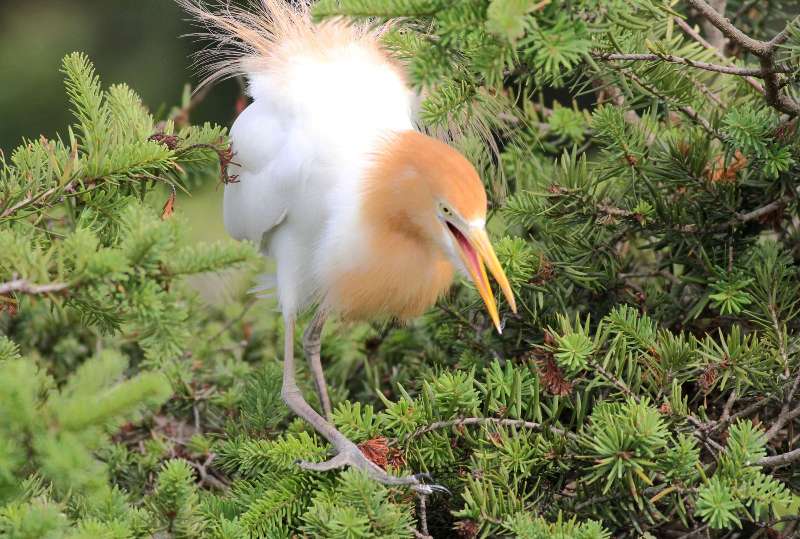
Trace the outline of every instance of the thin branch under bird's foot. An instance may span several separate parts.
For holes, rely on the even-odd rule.
[[[390,475],[370,460],[366,458],[359,448],[353,443],[349,443],[341,448],[335,456],[323,462],[296,461],[302,469],[313,471],[328,471],[348,466],[362,470],[372,479],[383,484],[393,486],[408,486],[413,490],[423,495],[429,495],[436,492],[450,495],[450,491],[441,485],[424,483],[423,480],[430,479],[430,475],[426,473],[399,477]]]

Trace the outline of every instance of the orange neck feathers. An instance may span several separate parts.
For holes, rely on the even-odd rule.
[[[440,202],[445,201],[468,220],[485,218],[486,195],[478,174],[462,155],[445,144],[415,131],[406,131],[391,139],[382,149],[366,177],[361,209],[366,258],[338,278],[330,291],[329,300],[333,308],[349,319],[366,319],[383,316],[405,320],[421,315],[451,286],[454,268],[444,246],[446,230],[437,213]]]

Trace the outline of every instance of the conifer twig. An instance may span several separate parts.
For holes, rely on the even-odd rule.
[[[698,33],[683,19],[679,17],[674,17],[673,21],[690,37],[705,48],[711,51],[721,60],[726,60],[727,58],[717,49],[713,45],[707,41]],[[757,91],[763,95],[765,91],[763,87],[755,78],[746,75],[745,81]]]
[[[539,423],[529,421],[503,418],[466,417],[434,422],[429,425],[418,429],[407,436],[404,441],[407,441],[432,431],[447,428],[470,425],[478,425],[491,424],[505,426],[519,427],[535,431],[549,430],[554,434],[560,436],[564,436],[572,440],[577,440],[577,435],[569,431],[552,426],[546,426]]]
[[[31,205],[41,200],[45,200],[60,191],[68,192],[74,188],[77,184],[77,180],[72,180],[63,185],[58,185],[40,193],[35,195],[29,195],[15,205],[5,208],[0,215],[0,219],[4,219],[12,215],[21,209],[29,205]]]
[[[589,365],[598,372],[628,397],[633,399],[637,404],[641,404],[641,399],[621,380],[610,373],[595,360],[590,360]]]
[[[637,404],[642,402],[640,397],[633,392],[622,380],[610,373],[595,360],[589,361],[590,366],[598,372],[628,397],[632,398]],[[719,444],[708,436],[706,425],[690,413],[683,417],[696,428],[693,433],[699,440],[718,451],[725,449]]]
[[[686,65],[708,71],[741,76],[749,76],[763,78],[767,75],[763,68],[730,66],[709,63],[678,56],[667,54],[641,53],[593,53],[592,57],[599,60],[612,61],[666,61],[664,62]],[[794,70],[787,66],[773,66],[774,71],[770,73],[790,73]]]
[[[712,127],[709,121],[696,112],[691,106],[685,105],[676,105],[676,108],[682,112],[701,127],[712,136],[718,139],[722,140],[723,136]],[[658,97],[668,102],[668,98],[633,73],[629,72],[622,73],[635,82],[645,90]]]

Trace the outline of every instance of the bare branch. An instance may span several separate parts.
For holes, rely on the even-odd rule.
[[[427,495],[419,493],[419,509],[418,514],[420,525],[420,532],[422,536],[427,537],[431,537],[429,533],[428,527],[427,516]]]
[[[757,463],[758,465],[768,467],[773,467],[791,463],[800,460],[800,447],[789,452],[773,456],[763,457]]]
[[[747,417],[764,408],[780,396],[779,392],[768,393],[766,397],[752,403],[745,408],[725,419],[721,419],[712,425],[709,431],[711,433],[720,431],[741,418]],[[782,389],[789,389],[790,387],[789,381],[782,386]]]
[[[756,220],[781,208],[787,204],[792,199],[789,197],[783,197],[764,206],[743,214],[740,213],[736,215],[736,219],[730,224],[734,224],[737,222],[747,222]]]
[[[60,292],[71,286],[67,283],[51,283],[39,285],[33,284],[23,279],[16,279],[4,283],[0,283],[0,294],[7,294],[16,292],[33,295],[40,295]]]
[[[760,57],[761,68],[765,74],[764,79],[765,92],[767,103],[774,108],[782,112],[795,116],[800,115],[800,105],[787,94],[781,92],[781,84],[776,73],[772,72],[775,68],[773,54]]]
[[[727,400],[722,413],[720,417],[720,421],[727,420],[730,416],[732,408],[736,401],[737,397],[737,390],[732,391]]]
[[[765,436],[767,440],[771,440],[787,423],[796,417],[797,410],[791,410],[791,404],[800,387],[800,370],[798,370],[791,387],[784,398],[780,413],[771,427],[766,433]]]

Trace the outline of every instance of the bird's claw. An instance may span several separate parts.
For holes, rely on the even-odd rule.
[[[422,495],[430,495],[435,493],[439,493],[444,494],[448,496],[452,496],[451,491],[445,487],[441,485],[435,484],[417,483],[412,486],[412,490]]]
[[[435,493],[441,493],[451,497],[452,493],[444,486],[432,483],[433,479],[432,475],[427,472],[422,472],[411,476],[418,482],[411,488],[422,495],[429,495]]]

